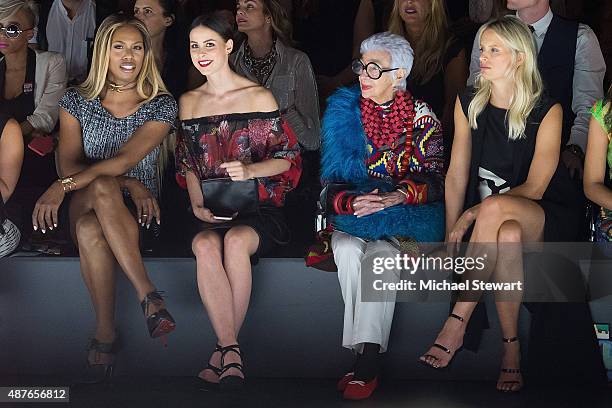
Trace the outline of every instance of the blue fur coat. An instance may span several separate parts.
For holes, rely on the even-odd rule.
[[[359,101],[361,89],[357,86],[349,88],[341,88],[328,99],[328,105],[323,118],[322,127],[322,162],[321,177],[324,183],[333,182],[347,182],[355,184],[358,190],[365,193],[377,188],[382,192],[395,191],[395,184],[379,179],[369,177],[366,170],[367,140],[363,129]],[[392,236],[410,237],[420,242],[435,242],[444,240],[444,207],[442,201],[418,205],[397,205],[361,218],[351,215],[336,215],[331,217],[331,221],[335,228],[355,236],[374,240]]]

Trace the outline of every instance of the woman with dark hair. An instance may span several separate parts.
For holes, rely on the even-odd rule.
[[[18,123],[4,114],[0,113],[0,258],[8,255],[16,249],[19,243],[21,235],[19,230],[12,221],[6,217],[5,204],[10,198],[16,186],[20,173],[24,149],[21,131]]]
[[[151,37],[152,48],[157,66],[168,89],[175,98],[179,98],[186,90],[187,82],[188,61],[187,56],[188,51],[186,46],[187,41],[177,0],[136,0],[134,7],[134,17],[141,21],[147,28]]]
[[[283,117],[293,129],[302,148],[309,150],[317,150],[320,145],[320,128],[318,99],[316,82],[310,61],[307,55],[291,46],[291,24],[285,11],[277,0],[237,0],[236,22],[239,31],[247,36],[246,40],[231,58],[236,72],[270,90],[276,99]]]
[[[279,242],[285,241],[288,232],[281,209],[285,196],[299,181],[301,160],[296,138],[281,119],[278,106],[271,92],[231,70],[228,57],[233,47],[231,26],[221,13],[216,12],[199,17],[193,22],[190,37],[191,57],[194,65],[207,80],[205,84],[181,97],[179,110],[181,122],[176,154],[179,178],[185,181],[190,197],[196,231],[191,247],[196,258],[198,288],[218,340],[207,367],[200,372],[199,377],[209,383],[220,383],[222,388],[239,388],[244,381],[241,351],[237,339],[249,305],[251,286],[251,262],[256,262],[258,257],[273,250]],[[224,192],[242,186],[246,195],[259,210],[245,213],[240,210],[224,214],[212,203],[230,199]],[[203,190],[208,181],[222,177],[224,188],[205,196]]]
[[[412,45],[415,51],[414,67],[407,79],[409,88],[414,96],[428,103],[442,123],[445,139],[445,150],[447,165],[451,151],[453,130],[453,108],[456,95],[464,89],[468,75],[468,68],[464,49],[460,42],[451,34],[448,28],[446,12],[443,0],[395,0],[389,23],[389,32],[404,36]]]
[[[69,193],[70,232],[79,250],[82,276],[91,296],[96,316],[96,331],[88,346],[87,367],[81,382],[94,383],[106,380],[113,374],[114,358],[118,345],[114,314],[115,288],[115,263],[119,265],[136,290],[145,317],[149,335],[153,338],[164,336],[175,329],[175,321],[165,308],[162,296],[148,277],[139,249],[140,237],[139,226],[149,228],[153,222],[160,223],[160,213],[157,201],[160,189],[158,164],[164,152],[160,147],[176,120],[177,104],[167,91],[157,69],[147,28],[139,21],[122,15],[110,15],[100,26],[94,44],[93,64],[86,81],[78,87],[69,89],[60,101],[60,134],[58,150],[58,170],[60,179],[52,184],[37,202],[32,217],[33,228],[44,231],[58,226],[58,208]]]

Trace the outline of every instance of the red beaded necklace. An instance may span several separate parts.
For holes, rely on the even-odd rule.
[[[396,93],[391,107],[391,111],[383,116],[381,112],[383,108],[370,99],[361,98],[360,105],[363,126],[366,134],[376,148],[379,149],[384,146],[389,146],[393,150],[397,147],[397,143],[401,135],[405,131],[406,135],[404,153],[401,162],[401,168],[398,169],[398,175],[401,176],[407,171],[411,155],[413,149],[412,144],[415,114],[413,101],[411,95],[407,92],[400,91]]]

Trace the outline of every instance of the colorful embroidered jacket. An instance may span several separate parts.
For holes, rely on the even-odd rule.
[[[366,137],[363,127],[359,102],[361,96],[359,86],[349,88],[341,88],[329,98],[323,121],[322,142],[322,161],[321,176],[323,183],[346,182],[355,184],[360,192],[368,192],[375,188],[382,192],[394,191],[402,184],[409,183],[414,185],[420,193],[414,203],[393,206],[363,218],[358,218],[352,215],[343,215],[335,216],[332,222],[336,228],[360,237],[378,239],[387,236],[399,236],[412,237],[418,241],[431,242],[443,239],[444,231],[444,210],[442,202],[444,192],[443,145],[441,124],[426,103],[414,99],[415,113],[413,136],[413,151],[410,158],[409,169],[403,178],[398,178],[395,170],[406,152],[404,143],[399,143],[396,149],[384,148],[377,150],[372,142]],[[389,161],[394,161],[394,166],[387,165]]]
[[[186,187],[185,176],[186,171],[191,171],[201,179],[228,177],[226,170],[219,168],[222,163],[232,161],[239,161],[246,165],[270,159],[283,159],[292,163],[288,171],[276,176],[258,178],[260,202],[280,207],[284,204],[285,195],[298,184],[301,173],[301,158],[297,140],[293,132],[277,112],[238,113],[183,120],[178,133],[176,153],[177,182],[184,188]]]

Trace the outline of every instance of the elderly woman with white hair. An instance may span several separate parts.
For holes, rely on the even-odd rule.
[[[439,120],[427,104],[412,97],[405,87],[413,62],[413,50],[403,37],[386,32],[370,36],[361,45],[361,58],[353,61],[353,72],[359,76],[359,87],[342,88],[329,98],[323,122],[322,180],[327,184],[327,205],[333,227],[332,246],[345,307],[342,345],[357,354],[354,368],[339,381],[338,388],[346,399],[364,399],[369,397],[377,386],[379,354],[386,351],[394,312],[395,294],[387,290],[377,302],[364,302],[361,287],[362,274],[372,273],[371,256],[395,257],[399,252],[397,238],[423,242],[441,241],[444,236],[444,213],[442,201],[444,188],[442,131]]]

